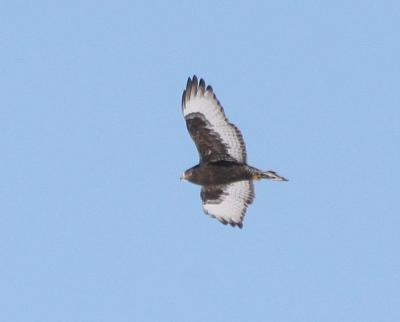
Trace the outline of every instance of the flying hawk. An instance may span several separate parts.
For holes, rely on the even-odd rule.
[[[182,109],[186,122],[187,128],[198,150],[200,159],[199,164],[185,171],[180,178],[202,186],[201,197],[204,212],[217,219],[224,224],[228,224],[242,228],[244,215],[248,206],[252,203],[255,196],[253,181],[261,179],[270,179],[278,181],[288,181],[273,171],[263,171],[247,165],[245,144],[239,129],[226,118],[223,108],[215,95],[211,86],[207,86],[202,78],[198,83],[197,76],[188,79],[186,88],[183,92],[182,99]]]

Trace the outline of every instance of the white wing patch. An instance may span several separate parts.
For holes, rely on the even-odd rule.
[[[182,106],[183,114],[186,120],[191,119],[197,113],[203,115],[208,124],[209,129],[218,134],[223,144],[226,146],[228,155],[237,162],[242,163],[246,163],[246,150],[242,135],[238,128],[233,124],[229,122],[225,115],[222,107],[215,95],[211,86],[206,87],[203,78],[198,85],[196,76],[194,76],[192,80],[189,78],[186,90],[184,91],[182,99]]]
[[[254,198],[254,189],[252,181],[239,181],[229,184],[230,185],[219,186],[222,193],[213,196],[213,192],[207,194],[207,189],[213,189],[214,186],[208,187],[204,186],[202,190],[203,208],[204,212],[217,219],[224,224],[229,224],[233,226],[239,226],[241,229],[244,216],[247,208],[252,202]]]

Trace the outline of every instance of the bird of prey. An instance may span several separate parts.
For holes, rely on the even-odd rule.
[[[252,203],[255,196],[253,181],[261,179],[270,179],[278,181],[288,181],[273,171],[262,171],[247,164],[246,150],[244,141],[239,129],[226,118],[223,108],[215,95],[211,86],[207,86],[202,78],[198,83],[197,76],[188,79],[186,88],[183,92],[182,99],[182,110],[189,133],[197,148],[199,155],[199,164],[187,170],[182,174],[180,178],[202,186],[201,195],[203,209],[205,213],[217,219],[222,223],[242,228],[244,215],[248,206]]]

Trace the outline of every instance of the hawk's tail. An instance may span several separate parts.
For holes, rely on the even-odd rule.
[[[278,181],[288,181],[287,179],[279,175],[274,171],[262,171],[258,169],[251,167],[250,168],[251,176],[253,180],[268,179]]]
[[[277,181],[288,181],[287,179],[282,176],[278,175],[276,172],[272,171],[264,171],[266,172],[261,172],[261,178],[269,179]]]

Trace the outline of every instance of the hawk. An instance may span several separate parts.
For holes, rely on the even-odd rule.
[[[261,179],[270,179],[278,181],[288,181],[273,171],[262,171],[247,164],[246,147],[240,130],[226,118],[223,108],[215,95],[211,86],[207,86],[202,78],[198,83],[197,76],[188,79],[187,84],[182,96],[182,110],[189,133],[197,148],[199,155],[199,164],[185,171],[180,178],[201,186],[201,198],[204,212],[214,218],[218,219],[221,223],[242,228],[244,215],[248,206],[252,203],[255,196],[253,181]]]

